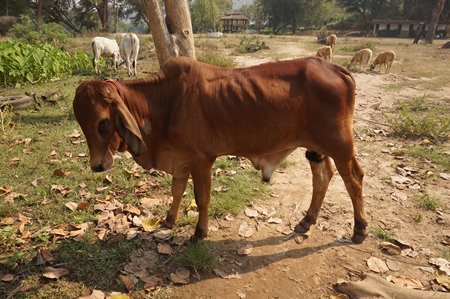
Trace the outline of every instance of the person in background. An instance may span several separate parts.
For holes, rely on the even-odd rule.
[[[424,24],[423,22],[420,22],[418,27],[416,29],[416,37],[413,42],[413,44],[417,44],[419,40],[423,30]]]

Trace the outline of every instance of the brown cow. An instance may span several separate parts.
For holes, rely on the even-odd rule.
[[[187,58],[179,57],[171,60],[156,74],[148,78],[125,81],[104,81],[92,80],[81,83],[77,89],[73,104],[75,116],[85,134],[90,152],[90,166],[93,171],[105,171],[113,166],[113,152],[128,150],[143,168],[163,170],[173,176],[172,191],[173,203],[164,222],[165,226],[171,228],[177,220],[182,196],[191,175],[193,180],[195,197],[199,212],[199,218],[192,241],[198,241],[207,237],[211,181],[211,170],[216,157],[223,155],[234,155],[247,157],[262,174],[263,180],[267,182],[278,165],[297,147],[307,148],[306,156],[310,161],[313,177],[312,201],[306,215],[295,228],[296,232],[304,233],[315,223],[333,172],[332,157],[353,202],[355,225],[352,240],[356,243],[364,242],[367,224],[363,205],[362,190],[363,172],[355,157],[352,130],[355,95],[355,80],[347,69],[319,58],[309,58],[275,62],[244,68],[229,69],[212,66]]]

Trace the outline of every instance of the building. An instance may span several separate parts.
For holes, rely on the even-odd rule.
[[[241,12],[237,10],[232,10],[232,11],[226,14],[226,16],[220,19],[221,24],[223,33],[244,33],[246,29],[247,30],[249,22],[249,18],[248,18]]]
[[[373,20],[373,36],[386,37],[415,37],[415,30],[419,25],[421,21],[419,20]],[[436,29],[435,34],[443,34],[443,38],[447,36],[447,27],[450,23],[443,21],[439,21]],[[428,25],[425,21],[425,31],[429,30],[428,29]]]

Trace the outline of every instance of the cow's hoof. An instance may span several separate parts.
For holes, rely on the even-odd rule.
[[[364,234],[353,234],[352,239],[351,237],[352,242],[354,242],[356,244],[362,244],[367,237],[367,234],[363,235]]]
[[[306,228],[300,223],[301,224],[299,224],[295,227],[294,231],[298,233],[303,234],[307,233],[310,230]]]
[[[170,221],[164,220],[162,224],[163,224],[164,227],[171,229],[174,227],[174,222]]]

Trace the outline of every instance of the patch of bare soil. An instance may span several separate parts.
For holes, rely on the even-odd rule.
[[[313,226],[309,237],[288,235],[303,216],[309,205],[312,191],[310,168],[302,149],[295,150],[287,159],[296,164],[275,173],[271,182],[273,200],[255,203],[250,209],[258,211],[257,216],[252,218],[243,213],[230,222],[224,219],[210,221],[210,225],[218,229],[211,232],[209,239],[219,258],[219,271],[212,273],[201,273],[201,279],[191,277],[190,283],[167,290],[170,298],[327,298],[334,293],[333,285],[340,281],[357,281],[361,279],[356,272],[377,274],[377,276],[429,290],[443,288],[436,285],[436,267],[429,263],[430,259],[442,256],[438,246],[449,229],[450,217],[447,211],[427,211],[417,208],[413,199],[424,192],[447,201],[450,194],[448,183],[444,178],[424,179],[427,162],[404,159],[402,153],[403,141],[390,138],[384,134],[388,128],[384,122],[383,114],[391,110],[395,100],[400,96],[418,97],[416,89],[404,89],[400,93],[387,91],[382,87],[388,84],[414,79],[392,74],[369,73],[354,73],[357,83],[357,98],[354,127],[360,129],[355,141],[357,157],[365,173],[364,183],[365,205],[371,227],[378,226],[390,232],[396,237],[398,248],[382,248],[382,241],[375,236],[373,231],[362,245],[357,245],[349,242],[353,227],[353,211],[350,199],[339,174],[335,173],[326,196],[317,224]],[[237,58],[245,65],[253,65],[268,61],[265,57]],[[246,238],[240,236],[239,231],[244,222],[257,230],[254,234]],[[448,96],[450,90],[446,88],[438,91],[428,91],[429,95],[437,97]],[[250,254],[242,256],[237,254],[237,249],[244,246],[252,248]]]

